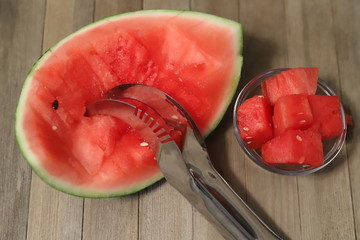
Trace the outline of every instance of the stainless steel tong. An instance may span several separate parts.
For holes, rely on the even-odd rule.
[[[170,136],[160,131],[159,123],[155,123],[153,118],[149,124],[150,114],[144,113],[140,114],[136,107],[130,104],[117,100],[102,100],[89,108],[94,110],[94,106],[109,101],[113,104],[125,105],[133,109],[135,114],[155,135],[159,137],[160,146],[157,157],[159,166],[166,180],[176,189],[200,212],[207,218],[222,235],[226,239],[230,240],[249,239],[247,240],[260,239],[268,240],[277,239],[282,239],[269,228],[247,205],[231,188],[214,168],[211,162],[203,139],[196,125],[189,114],[173,99],[159,90],[145,85],[137,84],[127,84],[118,86],[108,92],[109,97],[113,99],[130,98],[145,103],[155,110],[160,106],[166,106],[174,109],[174,115],[168,116],[162,116],[166,123],[175,127],[183,132],[183,145],[181,150],[173,140],[172,142]],[[174,121],[174,119],[185,118],[185,122]],[[152,99],[149,104],[148,99]]]

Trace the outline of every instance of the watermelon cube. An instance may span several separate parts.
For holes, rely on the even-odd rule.
[[[264,94],[268,99],[273,106],[280,97],[293,94],[315,94],[317,88],[318,72],[318,68],[294,68],[289,70],[283,71],[277,75],[268,79],[260,85]]]
[[[322,165],[324,162],[321,134],[310,127],[309,129],[305,130],[289,130],[274,138],[264,144],[261,149],[262,156],[265,162],[273,164],[292,164],[309,165],[315,167]]]
[[[308,98],[312,112],[314,120],[314,128],[318,130],[321,134],[323,140],[331,138],[337,136],[341,134],[343,130],[343,124],[341,114],[340,101],[337,96],[315,95],[309,95]]]
[[[243,102],[237,109],[237,125],[240,131],[240,137],[247,143],[249,147],[254,149],[258,148],[273,137],[273,132],[271,116],[272,116],[272,110],[270,105],[266,98],[262,95],[257,95]]]
[[[126,130],[127,124],[113,117],[104,115],[96,115],[92,117],[83,117],[83,118],[74,129],[72,135],[71,150],[73,155],[88,174],[93,175],[97,174],[101,169],[104,159],[114,151],[116,140],[118,135]]]
[[[275,135],[279,135],[287,130],[292,129],[297,129],[304,130],[310,127],[313,123],[313,118],[310,106],[307,95],[303,94],[292,94],[294,95],[289,95],[279,98],[276,102],[274,106],[274,112],[273,119],[274,129]]]

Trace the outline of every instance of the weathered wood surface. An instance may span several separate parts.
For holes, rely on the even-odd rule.
[[[244,30],[244,62],[240,88],[256,75],[266,70],[279,67],[320,66],[320,76],[328,81],[341,97],[346,110],[353,115],[355,125],[350,128],[346,144],[335,162],[325,169],[309,176],[289,177],[268,173],[251,162],[242,152],[236,142],[232,127],[232,110],[228,111],[219,126],[207,139],[211,159],[217,169],[240,196],[275,230],[287,239],[315,240],[322,239],[357,239],[360,235],[360,154],[359,141],[360,129],[357,125],[360,109],[358,102],[360,91],[360,2],[356,0],[321,0],[317,1],[305,0],[254,1],[236,0],[135,0],[129,1],[94,0],[0,0],[0,107],[1,111],[0,140],[0,239],[8,240],[29,239],[83,239],[166,240],[170,239],[217,240],[222,238],[216,231],[187,201],[163,180],[142,192],[127,197],[107,199],[86,199],[70,196],[52,189],[33,174],[21,155],[15,140],[14,127],[15,109],[22,84],[28,71],[41,53],[67,35],[87,24],[110,15],[143,9],[176,9],[206,12],[241,22]]]

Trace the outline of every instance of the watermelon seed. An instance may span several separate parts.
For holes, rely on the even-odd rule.
[[[57,126],[52,126],[52,130],[54,130],[54,131],[58,129]]]
[[[298,164],[303,164],[305,162],[305,158],[303,155],[302,157],[300,157],[298,162],[300,163]]]
[[[298,135],[297,134],[296,139],[301,142],[302,140],[302,138]]]
[[[140,146],[147,146],[150,145],[146,142],[142,142],[141,141]]]
[[[247,127],[243,127],[244,132],[245,131],[249,131],[249,128]]]
[[[258,95],[258,98],[264,98],[264,96],[262,95]]]
[[[306,122],[306,120],[300,120],[299,123],[301,124],[305,124]]]
[[[174,119],[179,119],[179,117],[175,115],[172,115],[171,118]]]
[[[252,142],[253,141],[248,141],[247,144],[251,144]]]
[[[52,104],[52,108],[55,110],[57,110],[59,105],[59,104],[58,100],[54,100]]]
[[[298,112],[297,115],[303,115],[305,113],[301,112]]]
[[[252,139],[252,137],[248,136],[246,137],[244,138],[246,139]]]

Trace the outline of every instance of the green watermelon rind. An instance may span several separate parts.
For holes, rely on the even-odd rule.
[[[75,196],[91,198],[101,198],[122,196],[136,193],[164,178],[161,172],[146,180],[128,187],[121,187],[117,189],[92,189],[68,183],[47,173],[40,165],[37,157],[30,149],[29,145],[22,127],[22,123],[28,90],[34,73],[47,59],[49,55],[65,42],[88,29],[99,25],[104,24],[108,21],[115,20],[130,16],[134,17],[145,14],[155,14],[153,15],[179,13],[201,18],[206,18],[216,24],[221,23],[234,28],[234,31],[240,35],[234,37],[235,45],[239,47],[236,61],[236,69],[234,69],[234,75],[231,80],[232,86],[229,88],[228,97],[221,108],[223,111],[216,114],[217,118],[213,122],[203,136],[206,136],[215,129],[223,117],[237,89],[240,77],[242,64],[242,45],[243,41],[242,37],[242,28],[241,24],[234,21],[209,14],[191,11],[165,10],[144,10],[120,14],[96,21],[78,30],[60,41],[52,47],[47,50],[38,60],[29,71],[22,88],[20,97],[15,116],[15,128],[17,141],[21,151],[27,162],[38,176],[49,185],[62,192]]]

